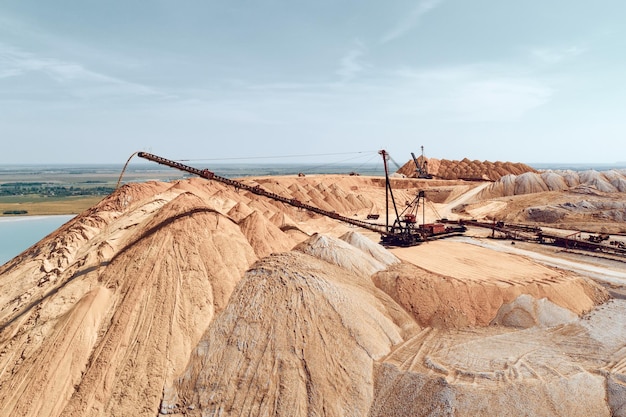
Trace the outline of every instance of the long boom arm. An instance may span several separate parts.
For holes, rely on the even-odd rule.
[[[411,152],[412,157],[415,165],[416,166],[417,176],[418,178],[429,179],[433,178],[433,176],[426,171],[428,171],[427,167],[427,163],[424,156],[424,148],[425,147],[421,146],[422,153],[421,158],[421,164],[418,160],[413,152]]]
[[[422,170],[418,161],[414,153],[412,152],[411,151],[411,155],[417,170],[418,174],[422,174]]]
[[[302,202],[294,198],[288,198],[268,191],[262,188],[258,185],[254,186],[248,185],[241,182],[220,176],[207,169],[199,169],[171,160],[145,152],[138,152],[139,157],[167,166],[196,175],[209,180],[214,180],[220,182],[238,189],[244,189],[254,194],[266,197],[299,208],[303,209],[331,218],[376,232],[382,235],[395,235],[395,233],[388,231],[382,226],[343,216],[335,212],[328,211]]]

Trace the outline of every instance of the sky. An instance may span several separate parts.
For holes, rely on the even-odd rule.
[[[173,159],[209,159],[256,158],[260,161],[298,162],[297,154],[322,161],[330,154],[372,153],[385,148],[395,160],[405,162],[424,145],[425,156],[437,158],[524,162],[609,163],[626,161],[626,1],[538,0],[514,1],[488,0],[309,0],[147,0],[139,1],[117,0],[2,0],[0,8],[0,164],[43,163],[123,163],[133,152],[142,150]]]

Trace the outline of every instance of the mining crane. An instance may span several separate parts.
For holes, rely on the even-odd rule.
[[[343,216],[333,211],[324,210],[302,202],[294,198],[284,197],[264,189],[259,185],[252,186],[242,182],[220,176],[207,169],[199,169],[146,152],[137,152],[139,157],[211,180],[220,182],[238,189],[243,189],[257,195],[279,201],[297,208],[303,209],[337,220],[381,234],[381,244],[389,246],[413,246],[431,238],[436,238],[458,233],[461,229],[452,227],[447,230],[438,230],[434,232],[426,228],[416,227],[415,215],[409,214],[401,216],[398,212],[393,196],[386,163],[387,152],[383,150],[379,152],[383,157],[385,165],[387,201],[387,214],[389,201],[393,202],[396,215],[396,219],[393,225],[389,225],[388,213],[385,226]]]
[[[417,178],[426,179],[431,179],[434,177],[428,173],[427,162],[424,155],[424,146],[421,146],[422,155],[421,156],[421,164],[418,160],[413,152],[411,152],[412,157],[416,167]]]
[[[425,222],[426,198],[424,190],[420,190],[413,201],[407,203],[403,211],[399,212],[394,198],[386,161],[390,158],[384,149],[378,152],[383,158],[386,182],[386,228],[390,233],[381,237],[382,244],[389,246],[411,246],[417,244],[420,238],[420,241],[436,239],[463,234],[467,230],[464,224],[459,224],[455,226],[443,224],[439,222],[426,224]],[[395,219],[392,225],[389,224],[389,203],[391,200],[395,214]],[[417,220],[418,210],[421,205],[422,209],[422,223],[418,224]],[[432,203],[429,202],[433,211],[438,215]]]
[[[420,243],[426,239],[421,230],[415,228],[416,218],[412,213],[405,214],[405,212],[410,205],[400,214],[394,197],[388,170],[387,160],[391,158],[385,150],[380,150],[379,153],[382,157],[383,161],[385,176],[386,201],[385,216],[385,230],[389,233],[381,235],[381,244],[388,246],[413,246]],[[392,203],[395,215],[395,219],[393,225],[389,225],[389,203]]]

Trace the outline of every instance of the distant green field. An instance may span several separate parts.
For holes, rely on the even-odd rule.
[[[12,216],[12,214],[2,214],[6,212],[18,212],[27,211],[23,215],[44,215],[67,214],[78,214],[101,201],[104,196],[51,197],[43,197],[35,195],[26,195],[22,196],[18,196],[0,197],[0,216],[7,217]]]
[[[117,184],[121,170],[121,166],[106,166],[102,165],[86,166],[54,166],[35,165],[31,166],[0,166],[0,217],[8,217],[18,215],[39,215],[78,214],[91,207],[113,192]],[[122,183],[127,181],[168,180],[179,177],[183,174],[170,168],[162,170],[151,165],[142,166],[128,169]]]

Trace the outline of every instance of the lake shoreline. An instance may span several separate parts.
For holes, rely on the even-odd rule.
[[[38,220],[45,219],[53,217],[67,217],[72,218],[76,216],[76,214],[69,213],[65,214],[47,214],[25,215],[0,215],[0,222],[26,221],[31,220]]]

